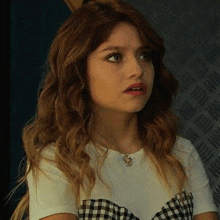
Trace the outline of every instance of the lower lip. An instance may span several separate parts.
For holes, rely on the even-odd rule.
[[[127,94],[138,96],[146,94],[146,90],[141,90],[139,91],[132,91],[124,92]]]

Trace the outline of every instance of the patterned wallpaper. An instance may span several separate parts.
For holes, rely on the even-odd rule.
[[[198,152],[204,164],[210,183],[215,203],[218,206],[220,214],[220,1],[211,1],[205,0],[197,1],[193,0],[189,1],[185,0],[174,1],[168,0],[141,0],[137,1],[133,0],[126,0],[126,2],[132,5],[144,15],[149,21],[153,27],[164,40],[166,50],[165,63],[169,69],[179,82],[179,91],[176,99],[173,105],[173,109],[176,115],[181,119],[182,125],[181,136],[191,140]]]

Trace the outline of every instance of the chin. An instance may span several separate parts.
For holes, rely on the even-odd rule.
[[[136,112],[139,112],[146,106],[144,105],[141,106],[137,107],[139,106],[135,106],[132,110],[128,111],[132,113]]]

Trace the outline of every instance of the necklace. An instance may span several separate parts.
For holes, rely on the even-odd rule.
[[[133,162],[133,160],[130,156],[129,158],[127,154],[126,154],[122,157],[122,161],[124,165],[129,167],[132,166]]]
[[[128,167],[132,166],[133,162],[133,159],[132,158],[127,155],[129,154],[124,154],[122,157],[122,161],[124,165]],[[98,144],[96,142],[96,146],[97,145],[101,147],[103,147]]]
[[[132,166],[133,162],[133,159],[132,158],[127,155],[129,154],[123,154],[122,158],[122,162],[124,165],[128,167]],[[102,146],[96,143],[96,145],[100,146],[101,148]],[[101,136],[106,140],[100,133],[99,135]],[[131,142],[132,142],[131,140],[130,144],[131,146]]]

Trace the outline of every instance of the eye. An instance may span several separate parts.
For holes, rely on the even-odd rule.
[[[144,51],[146,52],[141,53],[145,55],[145,58],[143,58],[147,61],[151,61],[152,59],[152,53],[148,51]]]
[[[120,61],[117,62],[118,58],[119,56],[121,58],[122,57],[120,53],[114,53],[110,54],[107,58],[107,60],[108,60],[115,63],[118,62],[117,63]],[[152,56],[151,52],[147,51],[143,51],[145,52],[141,53],[141,55],[144,55],[144,60],[146,60],[148,62],[152,60]],[[113,59],[116,58],[116,61],[113,61],[109,59],[111,58],[114,57]]]
[[[121,56],[121,54],[117,53],[112,53],[114,54],[110,54],[107,59],[109,60],[109,58],[119,56]],[[113,62],[114,62],[114,61],[113,60]]]

